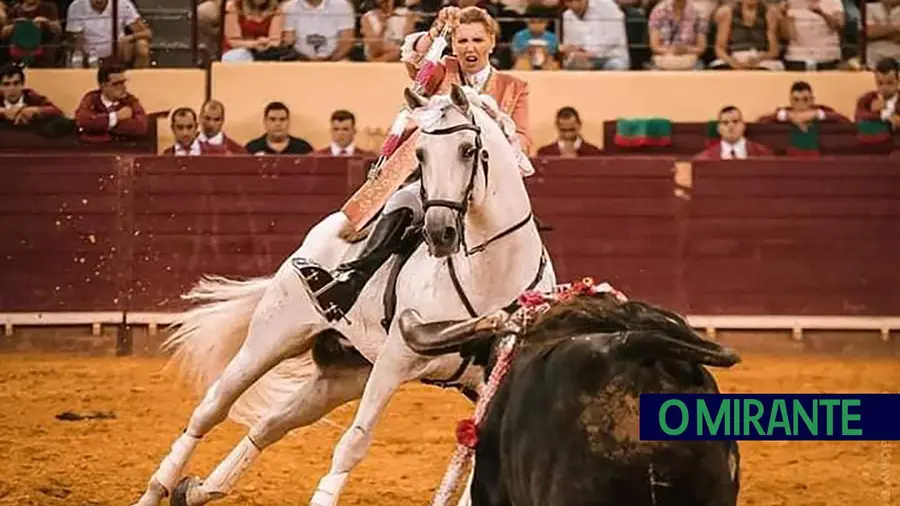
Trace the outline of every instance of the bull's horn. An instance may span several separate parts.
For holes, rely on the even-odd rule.
[[[435,356],[459,351],[463,344],[480,337],[489,337],[505,323],[510,316],[504,311],[500,310],[484,316],[465,320],[425,322],[417,311],[413,309],[405,309],[398,317],[399,329],[405,341],[410,348],[417,353],[428,356]]]
[[[645,355],[678,359],[693,363],[726,368],[741,362],[740,355],[734,350],[709,341],[702,341],[695,343],[673,338],[661,332],[649,331],[639,332],[627,332],[621,335],[621,339],[616,347],[618,351],[638,355]]]

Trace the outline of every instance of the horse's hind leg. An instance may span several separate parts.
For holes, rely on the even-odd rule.
[[[285,357],[277,349],[266,353],[250,349],[245,345],[238,352],[225,369],[219,378],[207,391],[200,403],[194,410],[186,428],[174,443],[169,453],[163,460],[151,478],[145,492],[135,506],[155,506],[172,491],[184,467],[200,440],[213,428],[226,419],[229,409],[239,396],[265,373],[276,365]]]
[[[308,381],[284,403],[268,413],[252,427],[250,431],[203,482],[195,478],[186,478],[179,483],[172,495],[171,504],[175,506],[198,506],[223,497],[233,488],[241,474],[246,471],[261,451],[280,440],[291,430],[314,423],[338,406],[360,397],[365,386],[371,367],[366,366],[349,369],[320,371],[320,375]]]

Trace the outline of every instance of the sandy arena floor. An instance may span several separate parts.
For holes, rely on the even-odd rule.
[[[0,505],[128,505],[140,495],[145,483],[187,419],[196,398],[169,375],[161,373],[162,359],[89,358],[0,355]],[[742,443],[744,480],[742,505],[853,505],[876,506],[900,505],[900,443],[748,443]],[[427,505],[452,452],[455,421],[470,412],[466,402],[457,394],[419,385],[405,388],[393,403],[378,429],[371,453],[351,478],[341,503],[347,505]],[[750,356],[736,370],[715,372],[725,391],[778,392],[900,392],[900,361]],[[322,423],[296,432],[263,454],[230,497],[216,504],[285,506],[306,505],[314,485],[327,468],[333,445],[341,433],[337,427]],[[246,431],[229,421],[210,434],[189,465],[190,473],[205,475]],[[53,415],[65,411],[115,411],[116,420],[58,422]],[[338,409],[332,416],[338,424],[346,424],[352,415],[355,404]]]

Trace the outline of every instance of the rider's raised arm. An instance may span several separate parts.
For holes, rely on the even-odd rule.
[[[429,32],[416,32],[406,36],[401,47],[401,61],[405,64],[410,78],[414,79],[418,71],[421,62],[431,45],[432,39]],[[438,67],[425,86],[425,93],[428,97],[437,91],[446,73],[446,68],[442,62],[438,62]]]

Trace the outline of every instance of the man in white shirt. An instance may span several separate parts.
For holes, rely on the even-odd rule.
[[[311,61],[339,61],[346,58],[353,46],[355,22],[353,7],[347,0],[291,0],[284,5],[285,19],[284,30],[287,43],[293,46],[303,59]]]
[[[841,38],[845,21],[845,16],[842,0],[790,0],[787,15],[789,40],[784,58],[786,70],[834,70],[841,61]]]
[[[870,66],[874,67],[877,62],[885,58],[900,59],[900,0],[883,0],[876,2],[870,2],[866,4],[866,34],[867,38],[866,51],[866,60]]]
[[[563,45],[559,50],[564,56],[564,68],[576,70],[629,70],[630,63],[625,23],[625,14],[613,0],[565,0],[566,10],[563,14]]]
[[[99,60],[112,56],[112,6],[109,0],[75,0],[68,6],[66,31],[74,35],[75,45],[72,66],[81,67],[85,58],[91,67],[97,66]],[[149,66],[151,31],[141,18],[137,9],[131,0],[116,0],[118,5],[116,34],[117,32],[118,59],[125,63],[131,63],[136,68]]]

